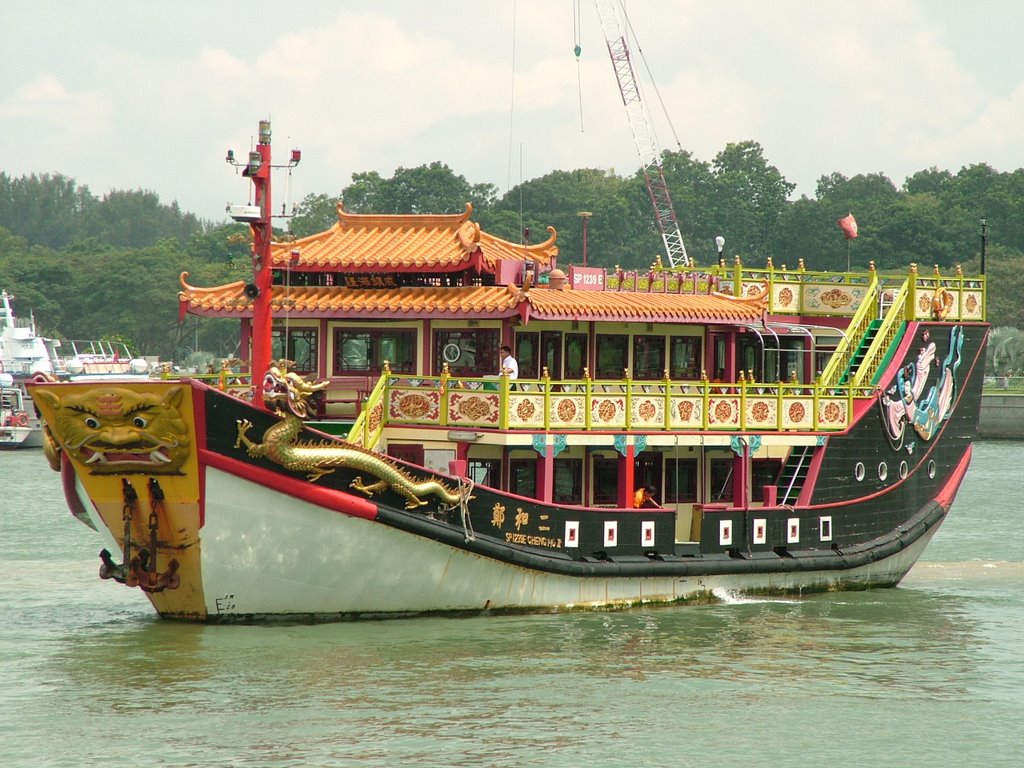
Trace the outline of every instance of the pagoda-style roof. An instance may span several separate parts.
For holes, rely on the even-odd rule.
[[[526,290],[512,286],[360,288],[274,285],[270,304],[275,313],[295,317],[323,317],[363,319],[414,319],[440,316],[465,319],[519,316],[524,320],[576,320],[606,322],[693,323],[746,324],[760,321],[765,311],[767,291],[751,297],[736,298],[722,294],[658,294],[637,292],[557,290],[541,287]],[[252,314],[252,301],[246,295],[244,281],[211,288],[197,288],[186,284],[187,273],[182,273],[180,294],[181,312],[214,317],[246,317]]]
[[[548,290],[540,288],[529,291],[526,295],[529,304],[528,319],[546,320],[619,321],[624,322],[744,324],[759,321],[765,312],[767,292],[763,291],[752,297],[736,298],[722,294],[675,294],[632,292],[600,291]]]
[[[337,206],[338,222],[326,231],[290,242],[271,244],[271,259],[274,267],[305,271],[321,271],[355,273],[424,272],[452,272],[470,269],[494,273],[499,261],[533,262],[541,269],[548,268],[558,253],[555,229],[548,227],[549,238],[545,242],[531,245],[514,244],[483,231],[477,223],[470,220],[472,205],[467,203],[464,213],[447,215],[392,215],[347,213],[340,202]]]

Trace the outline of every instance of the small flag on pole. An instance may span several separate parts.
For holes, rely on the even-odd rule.
[[[843,230],[844,236],[847,240],[855,239],[858,235],[858,226],[854,217],[851,213],[846,216],[837,220],[837,225]]]

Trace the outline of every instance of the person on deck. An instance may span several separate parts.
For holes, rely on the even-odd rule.
[[[519,371],[517,362],[512,355],[511,348],[507,345],[502,345],[499,350],[501,359],[499,369],[499,374],[506,373],[510,381],[517,380]]]
[[[634,495],[634,508],[663,508],[656,500],[654,496],[656,489],[652,484],[648,486],[639,488]]]

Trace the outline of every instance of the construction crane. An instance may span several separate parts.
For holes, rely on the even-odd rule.
[[[640,88],[635,75],[627,40],[624,10],[620,16],[621,0],[595,0],[606,42],[643,169],[648,192],[671,267],[691,267],[664,175],[660,154],[649,115],[641,96]]]

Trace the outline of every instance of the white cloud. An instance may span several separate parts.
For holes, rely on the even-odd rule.
[[[0,169],[12,174],[62,171],[101,194],[112,188],[147,188],[206,218],[220,218],[224,200],[245,196],[245,182],[229,176],[222,160],[228,146],[244,154],[261,118],[273,119],[275,154],[299,145],[305,158],[290,180],[293,200],[311,192],[338,193],[356,171],[393,169],[441,160],[472,181],[507,187],[523,178],[579,167],[611,168],[629,175],[639,163],[595,11],[582,3],[582,57],[574,60],[571,7],[542,0],[481,4],[392,0],[388,5],[313,0],[297,10],[256,0],[242,10],[184,0],[178,18],[151,6],[114,0],[103,16],[76,6],[46,21],[46,34],[6,38],[0,61]],[[1018,139],[1024,116],[1024,79],[1007,64],[1018,53],[1013,31],[1024,18],[1024,7],[1009,0],[984,0],[978,14],[923,1],[864,0],[854,6],[798,0],[775,3],[704,0],[633,1],[628,8],[640,43],[632,50],[662,148],[676,148],[673,133],[659,111],[661,96],[683,149],[708,162],[729,142],[751,139],[761,142],[768,160],[808,195],[821,174],[884,172],[898,184],[916,170],[986,162],[1003,171],[1022,165]],[[28,30],[41,28],[42,12],[29,0],[9,0],[0,6],[0,25]],[[991,19],[983,40],[971,40],[975,14]],[[653,70],[657,91],[648,81],[644,60]],[[73,41],[79,53],[65,56]]]

